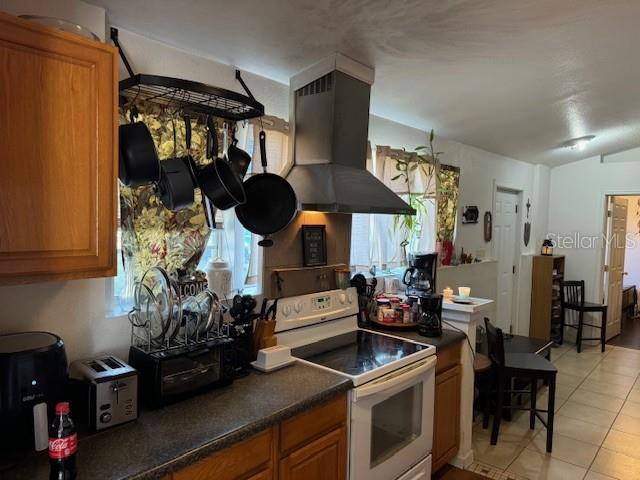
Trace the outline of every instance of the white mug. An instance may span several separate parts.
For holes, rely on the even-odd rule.
[[[463,298],[467,298],[470,296],[470,292],[471,288],[469,287],[459,287],[458,289],[459,297]]]

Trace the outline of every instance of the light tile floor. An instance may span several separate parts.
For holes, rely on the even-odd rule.
[[[553,453],[547,454],[545,450],[546,431],[538,421],[535,430],[529,430],[528,412],[515,411],[513,422],[502,422],[497,446],[490,446],[490,428],[483,431],[479,414],[473,431],[473,439],[475,462],[470,469],[491,478],[521,480],[640,480],[640,351],[607,345],[605,353],[601,353],[599,345],[585,346],[579,355],[572,344],[552,349],[551,359],[558,369]],[[547,389],[543,388],[539,393],[538,406],[546,405]]]

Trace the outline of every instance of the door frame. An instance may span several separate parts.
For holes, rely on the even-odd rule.
[[[519,329],[519,322],[520,306],[518,300],[520,293],[520,278],[522,250],[521,242],[523,237],[523,231],[524,227],[522,219],[522,210],[524,191],[524,187],[505,184],[494,180],[493,185],[491,210],[493,219],[495,216],[495,202],[498,191],[513,193],[517,196],[517,204],[518,210],[516,218],[518,234],[516,238],[516,247],[514,252],[516,271],[514,275],[514,288],[512,294],[512,303],[511,314],[512,316],[511,329],[513,333],[518,333]],[[491,247],[492,255],[496,262],[496,270],[497,268],[497,255],[494,238],[491,239]],[[497,282],[496,284],[496,298],[497,296]],[[495,310],[497,316],[497,307]],[[496,282],[498,281],[496,276]]]
[[[608,221],[607,213],[609,204],[608,201],[609,197],[618,196],[640,196],[640,191],[619,190],[602,190],[600,198],[600,209],[602,217],[602,222],[601,229],[602,239],[606,238],[607,233]],[[596,293],[598,296],[597,301],[605,302],[605,294],[608,288],[608,284],[606,284],[604,280],[605,274],[604,267],[607,261],[606,254],[607,250],[601,241],[599,246],[600,252],[600,260],[598,266],[597,276],[598,282]]]

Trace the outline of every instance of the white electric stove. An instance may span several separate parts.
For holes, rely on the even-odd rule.
[[[279,344],[291,346],[294,357],[300,361],[350,378],[355,386],[350,392],[350,423],[349,428],[350,443],[349,479],[354,480],[414,480],[430,478],[433,426],[435,363],[435,347],[388,334],[359,328],[357,324],[358,303],[355,288],[279,299],[276,330]]]

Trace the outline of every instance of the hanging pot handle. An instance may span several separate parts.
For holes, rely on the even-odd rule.
[[[218,152],[217,135],[215,123],[211,117],[212,116],[207,116],[207,128],[208,132],[207,137],[207,145],[206,156],[210,159],[217,155]]]
[[[264,173],[267,173],[267,167],[266,144],[266,135],[263,129],[259,132],[260,154],[261,158],[261,162],[263,169]]]
[[[187,114],[183,114],[183,118],[185,125],[185,138],[187,151],[187,155],[190,155],[191,150],[192,136],[191,117]]]

